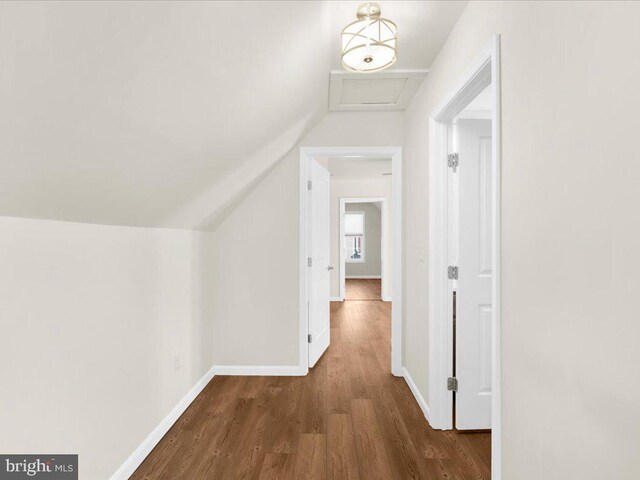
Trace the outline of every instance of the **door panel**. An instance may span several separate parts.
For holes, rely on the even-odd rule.
[[[456,394],[456,428],[460,430],[473,429],[491,429],[492,310],[492,262],[491,153],[491,120],[458,120],[459,188],[459,265],[456,300],[456,376],[458,380],[458,390]]]
[[[312,188],[310,192],[311,212],[311,223],[310,248],[312,263],[309,274],[310,278],[309,313],[309,332],[311,339],[309,346],[309,366],[313,367],[320,357],[329,346],[330,338],[330,215],[329,193],[330,181],[329,172],[321,165],[313,159],[311,167],[311,174]]]

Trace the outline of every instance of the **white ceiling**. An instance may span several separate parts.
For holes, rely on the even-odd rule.
[[[328,157],[326,163],[332,180],[351,179],[380,179],[391,178],[391,176],[386,174],[391,173],[391,159],[387,157],[359,157],[355,158],[351,157]]]
[[[329,71],[340,68],[338,40],[341,27],[353,19],[359,2],[24,2],[0,3],[0,194],[0,215],[55,219],[94,223],[150,226],[197,227],[199,220],[180,218],[186,206],[206,192],[219,190],[211,214],[245,194],[259,169],[266,170],[327,112]],[[400,57],[396,68],[428,68],[464,7],[464,2],[386,2],[381,2],[383,14],[397,22],[400,34]],[[263,163],[246,167],[248,160],[259,157]],[[233,176],[233,189],[223,180]]]

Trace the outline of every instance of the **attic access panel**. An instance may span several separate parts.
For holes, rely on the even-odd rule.
[[[423,80],[428,75],[428,70],[409,70],[405,71],[383,72],[366,74],[337,71],[331,73],[330,80],[329,107],[331,111],[384,110],[404,110],[409,104]]]

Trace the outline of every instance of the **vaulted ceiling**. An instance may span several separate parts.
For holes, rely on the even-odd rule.
[[[221,188],[218,202],[226,202],[246,188],[242,180],[249,159],[264,158],[265,167],[290,148],[327,112],[329,71],[340,67],[338,38],[341,28],[353,19],[359,2],[237,2],[2,2],[0,10],[0,215],[122,225],[196,227],[198,219],[181,219],[183,208],[204,192]],[[395,20],[400,30],[400,59],[396,68],[428,68],[464,7],[464,2],[382,2],[383,15]],[[235,178],[235,190],[222,189],[228,178]]]

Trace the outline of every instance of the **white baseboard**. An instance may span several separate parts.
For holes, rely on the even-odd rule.
[[[408,371],[403,366],[402,370],[403,376],[421,409],[424,415],[428,422],[430,422],[430,411],[428,405],[419,391]]]
[[[307,370],[298,366],[213,366],[180,401],[111,477],[110,480],[125,480],[129,478],[193,401],[202,391],[207,384],[217,375],[229,375],[282,376],[302,376],[307,374]]]
[[[380,279],[382,278],[381,275],[349,275],[344,277],[346,278],[344,279]]]
[[[129,478],[168,431],[193,401],[201,392],[214,376],[215,367],[212,367],[196,384],[179,402],[170,412],[111,477],[111,480],[125,480]]]
[[[392,297],[390,296],[384,296],[383,298],[382,296],[382,300],[386,302],[392,302]]]
[[[303,376],[307,374],[307,370],[297,365],[293,366],[226,366],[221,365],[212,367],[215,375],[227,375],[250,376]]]
[[[344,298],[339,296],[337,297],[330,297],[330,301],[333,302],[344,301]]]

